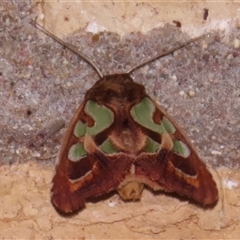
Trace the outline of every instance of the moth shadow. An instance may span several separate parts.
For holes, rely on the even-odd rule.
[[[177,199],[181,202],[188,202],[188,203],[196,206],[200,208],[205,210],[210,209],[212,209],[217,205],[218,201],[217,201],[214,203],[209,205],[205,205],[205,206],[185,196],[182,196],[174,192],[166,192],[161,190],[155,191],[154,192],[151,188],[147,187],[146,188],[147,190],[151,192],[152,192],[153,195],[156,196],[163,194],[168,197]]]
[[[208,209],[213,209],[216,205],[218,201],[213,204],[204,206],[200,204],[195,201],[184,196],[181,196],[176,193],[172,192],[165,192],[160,190],[158,191],[154,191],[150,188],[146,186],[144,187],[149,191],[155,196],[157,196],[163,194],[168,197],[177,199],[181,202],[187,202],[200,208],[205,210]],[[96,204],[102,201],[105,201],[109,199],[118,193],[116,191],[112,191],[110,192],[100,196],[94,197],[92,197],[86,200],[86,203],[91,203]],[[71,218],[79,214],[86,206],[83,208],[77,211],[70,213],[66,213],[59,211],[53,204],[53,206],[59,215],[66,218]],[[131,202],[131,200],[127,201],[128,200],[121,200],[124,202]],[[141,199],[139,199],[135,201],[141,201]]]
[[[114,191],[110,192],[100,196],[88,198],[86,201],[86,203],[91,203],[96,204],[102,201],[104,201],[110,198],[117,193],[115,192],[117,191]],[[71,218],[77,215],[87,207],[85,205],[85,207],[73,212],[69,212],[67,213],[60,211],[58,208],[57,209],[53,203],[52,205],[56,211],[59,215],[65,218]]]
[[[103,194],[103,195],[95,197],[88,198],[87,202],[91,202],[91,203],[95,204],[101,201],[107,201],[105,200],[109,199],[116,194],[118,193],[115,191],[111,191],[111,192]]]

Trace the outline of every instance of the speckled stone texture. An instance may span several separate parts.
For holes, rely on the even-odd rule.
[[[110,239],[208,238],[239,238],[240,217],[240,177],[239,173],[240,147],[239,137],[240,129],[240,83],[239,79],[240,71],[240,32],[236,19],[223,30],[211,31],[200,40],[172,54],[145,66],[132,74],[135,81],[144,85],[150,96],[157,100],[181,126],[197,148],[199,153],[212,170],[220,190],[220,201],[214,209],[203,209],[173,195],[155,194],[146,189],[140,202],[124,203],[117,195],[113,193],[96,201],[87,203],[86,208],[78,214],[67,218],[58,214],[50,203],[51,180],[54,173],[55,156],[59,148],[65,129],[50,138],[40,147],[29,147],[37,132],[56,119],[64,119],[67,125],[74,111],[81,102],[85,93],[99,78],[92,68],[78,57],[33,27],[30,23],[39,13],[39,9],[35,2],[5,1],[0,4],[0,100],[1,107],[0,116],[0,235],[0,239],[95,239],[99,238]],[[119,35],[113,32],[91,33],[82,29],[65,38],[96,63],[104,74],[123,72],[154,55],[185,41],[191,37],[171,23],[144,33],[136,32]]]

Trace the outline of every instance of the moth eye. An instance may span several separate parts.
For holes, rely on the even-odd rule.
[[[173,151],[178,155],[183,156],[181,157],[185,158],[189,157],[190,153],[190,151],[186,144],[181,141],[175,140],[173,140]]]
[[[110,139],[108,139],[101,144],[103,145],[100,145],[100,149],[107,154],[112,154],[120,152],[118,150],[113,144]]]
[[[86,104],[85,108],[85,112],[91,116],[94,120],[94,122],[95,122],[93,127],[88,127],[86,131],[90,136],[92,136],[96,135],[101,132],[107,128],[112,124],[114,120],[114,116],[112,111],[108,108],[103,105],[102,106],[93,101],[89,100]]]
[[[79,138],[80,137],[84,136],[84,135],[86,132],[86,124],[85,124],[81,121],[79,120],[76,125],[75,124],[74,130],[73,132],[75,136]]]
[[[69,150],[68,155],[68,159],[74,162],[76,162],[80,160],[87,155],[87,153],[85,149],[84,150],[84,145],[82,143],[78,143],[71,146],[71,148]]]
[[[146,140],[146,144],[144,150],[145,152],[152,153],[158,152],[161,148],[161,145],[159,143],[148,137]]]
[[[168,133],[174,134],[176,130],[176,129],[173,124],[169,121],[169,119],[164,116],[162,120],[163,125],[165,129]]]

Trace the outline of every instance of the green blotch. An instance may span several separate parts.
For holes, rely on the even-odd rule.
[[[79,120],[75,126],[74,130],[73,132],[76,137],[81,137],[85,135],[86,131],[86,124],[85,124],[81,121]]]
[[[68,155],[68,159],[74,162],[77,162],[78,161],[87,155],[87,151],[84,149],[84,145],[81,143],[76,143],[78,144],[74,144],[70,149]]]
[[[162,123],[164,127],[167,132],[172,134],[175,133],[176,130],[174,126],[169,120],[168,118],[164,117],[163,116]]]
[[[185,145],[182,141],[174,140],[173,141],[173,150],[176,154],[181,156],[185,158],[189,157],[190,153],[190,151],[186,144]]]
[[[111,110],[108,108],[104,106],[99,105],[95,102],[90,100],[86,103],[85,110],[87,114],[88,114],[94,119],[95,123],[93,127],[88,127],[86,131],[90,136],[92,136],[96,135],[106,129],[113,123],[114,117],[114,116]]]
[[[100,148],[104,153],[108,154],[112,154],[120,152],[118,150],[113,144],[110,139],[106,139],[108,140],[104,141],[100,147]]]
[[[147,138],[146,143],[144,150],[146,152],[151,153],[155,153],[159,151],[161,147],[161,145],[157,142],[151,139],[152,138]]]
[[[164,128],[163,124],[157,124],[153,122],[153,115],[155,110],[155,106],[149,98],[145,97],[140,103],[132,107],[131,112],[131,114],[135,121],[147,128],[153,131],[160,133],[166,132],[165,128]]]

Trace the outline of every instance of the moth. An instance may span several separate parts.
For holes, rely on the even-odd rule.
[[[139,200],[145,184],[155,191],[163,190],[185,196],[203,206],[215,204],[218,199],[218,190],[212,176],[192,145],[181,129],[174,121],[146,92],[144,86],[133,81],[130,75],[136,69],[152,61],[175,51],[198,39],[193,39],[171,50],[157,56],[133,68],[125,74],[115,74],[103,76],[96,66],[85,56],[77,51],[74,47],[70,46],[38,25],[39,29],[66,47],[79,55],[96,70],[100,78],[86,93],[83,101],[74,114],[66,131],[57,160],[56,171],[52,181],[51,196],[51,202],[58,211],[65,213],[77,212],[85,207],[85,201],[91,198],[103,195],[112,191],[116,190],[123,200]]]

